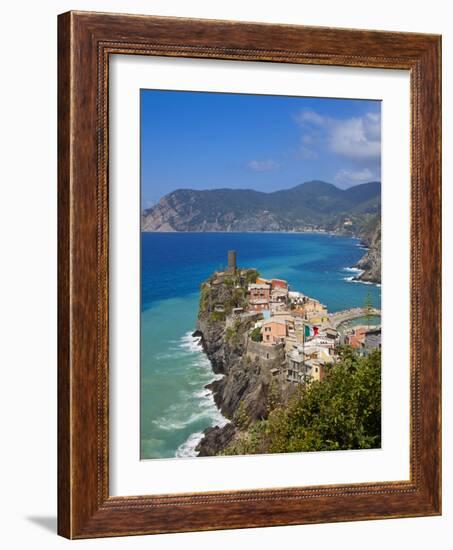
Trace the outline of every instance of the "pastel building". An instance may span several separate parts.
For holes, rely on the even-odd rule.
[[[345,336],[345,343],[356,349],[360,349],[363,347],[363,343],[367,332],[367,327],[361,326],[356,328],[350,333]]]
[[[279,289],[284,289],[288,290],[288,285],[287,281],[279,279],[272,279],[271,282],[272,290]]]
[[[269,309],[270,295],[270,286],[266,284],[255,283],[248,286],[248,297],[249,309],[253,311],[260,311]]]
[[[269,320],[263,322],[261,329],[262,341],[264,344],[273,345],[277,344],[284,343],[288,332],[287,326],[287,322],[283,319],[279,319],[272,316]]]
[[[312,381],[320,381],[324,378],[325,370],[325,363],[317,358],[307,358],[305,353],[300,349],[295,349],[285,355],[287,364],[286,371],[286,381],[299,384],[304,383],[308,383]]]
[[[345,343],[356,349],[360,350],[365,353],[372,351],[372,350],[381,348],[381,327],[373,327],[359,326],[350,333],[345,336]]]

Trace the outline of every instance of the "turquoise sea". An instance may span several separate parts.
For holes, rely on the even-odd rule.
[[[226,422],[216,407],[205,385],[215,378],[208,361],[191,335],[195,328],[198,305],[199,286],[213,271],[222,269],[226,263],[228,249],[237,250],[238,267],[256,267],[263,276],[286,279],[292,288],[319,299],[331,312],[362,305],[369,292],[374,306],[380,308],[381,292],[380,286],[353,282],[354,270],[350,269],[364,253],[357,239],[319,234],[269,233],[142,233],[141,300],[141,459],[196,456],[194,450],[205,428]]]

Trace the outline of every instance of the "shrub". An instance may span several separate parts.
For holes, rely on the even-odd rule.
[[[361,357],[350,348],[343,347],[339,350],[340,360],[328,370],[323,381],[300,387],[296,393],[290,400],[287,407],[277,405],[270,413],[267,419],[256,422],[244,436],[225,450],[225,454],[243,454],[318,451],[379,448],[381,444],[381,356],[380,351],[376,350],[366,357]]]
[[[251,340],[255,342],[260,342],[262,341],[262,337],[261,330],[258,326],[251,331],[250,336]]]

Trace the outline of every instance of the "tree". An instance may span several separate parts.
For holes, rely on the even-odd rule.
[[[250,338],[255,342],[261,342],[262,340],[262,336],[260,327],[257,327],[253,329],[250,334]]]
[[[381,444],[381,357],[379,349],[374,351],[368,356],[362,358],[352,348],[344,347],[339,349],[340,360],[328,369],[324,380],[300,387],[287,406],[280,406],[271,411],[267,419],[256,422],[245,434],[226,449],[224,454],[245,454],[363,449],[379,448]]]
[[[373,314],[373,306],[372,297],[370,292],[369,291],[365,297],[364,304],[364,308],[366,312],[365,319],[366,317],[367,322],[367,326],[369,327],[371,323],[371,319]]]

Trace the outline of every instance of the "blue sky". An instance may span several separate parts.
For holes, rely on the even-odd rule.
[[[380,180],[381,160],[381,106],[380,101],[319,98],[147,90],[141,90],[141,162],[142,206],[146,208],[157,202],[164,195],[180,188],[202,189],[223,188],[246,188],[268,192],[292,187],[306,181],[320,179],[344,188],[369,181]]]

